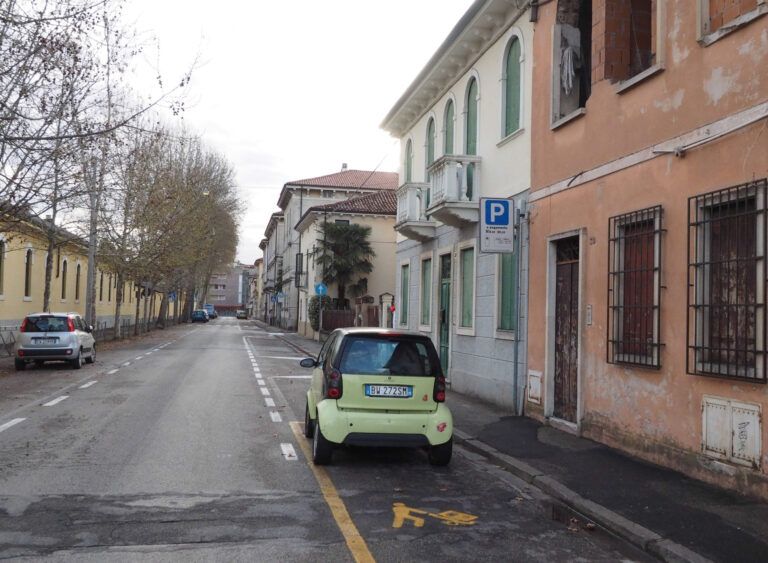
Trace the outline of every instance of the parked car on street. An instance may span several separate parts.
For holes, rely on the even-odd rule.
[[[445,403],[445,381],[438,355],[430,339],[420,333],[373,328],[345,328],[332,331],[316,358],[304,358],[300,366],[313,368],[311,384],[306,396],[304,434],[313,439],[312,448],[313,463],[320,465],[331,463],[333,449],[342,446],[425,447],[431,464],[448,465],[452,455],[452,415]]]
[[[96,356],[95,340],[92,334],[93,327],[87,325],[78,313],[34,313],[26,316],[22,323],[18,340],[15,346],[15,370],[24,370],[27,363],[32,362],[40,366],[46,361],[67,361],[75,369],[81,369],[83,362],[94,363]]]
[[[205,304],[203,307],[206,312],[208,313],[209,317],[209,319],[214,319],[218,317],[218,315],[215,310],[215,306],[212,304]]]
[[[236,318],[239,319],[247,319],[247,312],[244,310],[238,310],[236,313]]]
[[[208,313],[203,309],[197,309],[193,311],[191,318],[191,322],[208,322],[209,318]]]

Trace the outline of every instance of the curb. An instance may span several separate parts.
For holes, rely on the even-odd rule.
[[[580,495],[526,462],[505,454],[454,427],[454,436],[460,445],[493,461],[521,479],[539,489],[619,537],[648,553],[664,561],[672,563],[708,563],[711,561],[686,547],[671,540],[664,538],[655,532],[627,519],[619,514]],[[310,356],[314,354],[283,336],[277,336],[282,340],[295,349]]]

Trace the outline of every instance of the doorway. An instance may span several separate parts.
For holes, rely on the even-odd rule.
[[[579,331],[579,272],[580,260],[578,235],[558,240],[555,244],[555,287],[554,304],[555,308],[554,329],[554,393],[553,416],[572,423],[577,423],[578,391],[578,353]]]

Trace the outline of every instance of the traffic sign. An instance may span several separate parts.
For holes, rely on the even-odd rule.
[[[318,283],[317,285],[316,283],[315,290],[316,294],[321,295],[319,296],[325,295],[327,291],[327,287],[326,285],[322,283]]]
[[[275,295],[271,295],[270,298],[270,302],[272,302],[273,303],[277,301],[277,296]]]
[[[480,247],[481,252],[492,253],[511,253],[515,251],[514,201],[507,199],[480,198],[481,219],[479,227]]]

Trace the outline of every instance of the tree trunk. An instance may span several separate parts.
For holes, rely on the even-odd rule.
[[[145,289],[144,302],[143,321],[144,327],[143,332],[148,332],[148,321],[147,317],[149,301],[149,296],[147,295],[148,289]]]
[[[48,237],[47,252],[45,267],[44,294],[43,299],[43,312],[50,312],[52,272],[53,268],[54,253],[55,245],[53,232],[49,231]]]
[[[122,301],[124,297],[123,292],[123,274],[118,271],[117,276],[116,299],[116,303],[114,321],[114,339],[119,340],[122,336],[120,322]]]
[[[168,307],[168,298],[166,292],[162,297],[160,307],[160,309],[155,325],[156,328],[164,329],[166,325],[165,325]]]
[[[134,325],[134,336],[138,336],[139,330],[140,311],[141,295],[143,290],[140,286],[136,296],[136,301]]]

